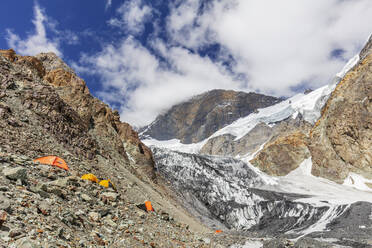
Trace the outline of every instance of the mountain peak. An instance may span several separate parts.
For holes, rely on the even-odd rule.
[[[160,140],[179,139],[183,143],[196,143],[208,137],[216,131],[226,125],[230,124],[236,120],[253,112],[260,108],[267,107],[279,102],[279,98],[264,95],[251,92],[249,93],[230,90],[215,89],[196,96],[185,102],[175,105],[165,113],[157,117],[155,121],[148,126],[142,129],[141,137],[149,137]]]

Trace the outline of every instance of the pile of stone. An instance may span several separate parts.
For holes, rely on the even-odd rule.
[[[48,165],[41,165],[33,162],[31,158],[7,153],[0,153],[0,225],[0,244],[6,247],[93,247],[97,246],[116,247],[182,247],[186,245],[190,247],[210,247],[211,240],[190,232],[187,226],[176,221],[167,213],[160,209],[153,212],[147,212],[137,207],[138,203],[126,201],[125,193],[120,193],[111,188],[105,188],[91,181],[83,180],[73,171],[67,171]]]

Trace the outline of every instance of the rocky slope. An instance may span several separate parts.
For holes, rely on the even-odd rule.
[[[280,99],[274,97],[253,93],[248,93],[223,90],[213,90],[197,96],[187,101],[174,106],[164,114],[158,116],[154,122],[141,130],[141,137],[151,137],[158,140],[178,139],[185,144],[198,142],[205,139],[218,130],[223,127],[242,117],[254,112],[259,108],[270,106],[280,101]]]
[[[83,80],[79,78],[58,58],[53,54],[41,54],[35,57],[16,55],[13,50],[2,51],[0,73],[1,87],[1,122],[3,133],[1,143],[6,151],[18,152],[25,155],[44,154],[56,154],[56,147],[61,146],[69,152],[83,159],[93,160],[97,163],[101,159],[114,158],[124,164],[130,164],[125,146],[130,147],[132,151],[131,156],[144,163],[140,165],[152,168],[153,164],[151,153],[138,137],[128,124],[120,122],[118,113],[111,110],[108,106],[91,96]],[[50,139],[50,144],[46,146],[39,144]],[[133,145],[138,149],[132,149]]]
[[[99,246],[114,247],[225,247],[240,240],[244,242],[248,238],[237,236],[230,236],[220,240],[214,235],[214,231],[207,228],[185,211],[173,198],[172,193],[162,183],[157,184],[151,151],[139,140],[136,132],[126,123],[120,122],[118,113],[90,95],[89,91],[84,82],[61,60],[51,53],[38,55],[34,57],[17,55],[13,50],[0,50],[0,246],[5,247],[95,247]],[[57,168],[33,163],[33,159],[47,155],[58,155],[66,161],[70,168],[67,172]],[[110,188],[104,188],[95,183],[80,180],[80,176],[86,173],[92,173],[101,179],[110,179],[116,187],[116,191]],[[150,199],[156,211],[149,214],[136,206]]]

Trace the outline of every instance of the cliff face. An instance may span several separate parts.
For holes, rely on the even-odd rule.
[[[362,51],[360,55],[361,60],[343,79],[332,94],[322,112],[322,116],[311,131],[310,136],[311,141],[309,146],[314,164],[312,174],[329,178],[338,182],[342,182],[351,171],[362,175],[367,178],[372,179],[372,44],[371,38],[370,40]]]
[[[164,114],[159,116],[152,124],[142,129],[141,137],[150,137],[159,140],[179,139],[183,144],[196,143],[205,139],[218,130],[236,120],[253,112],[259,108],[270,106],[280,101],[278,98],[254,93],[249,93],[221,90],[213,90],[195,97],[183,103],[174,106]]]
[[[354,172],[368,179],[372,179],[372,74],[372,36],[359,55],[360,60],[341,80],[322,109],[320,118],[313,127],[309,128],[298,127],[296,132],[302,132],[301,136],[295,135],[291,135],[284,139],[279,136],[271,140],[255,157],[251,162],[267,173],[273,175],[283,175],[287,174],[301,163],[301,161],[311,156],[313,162],[312,173],[314,175],[330,179],[339,183],[343,182],[350,172]],[[299,142],[291,143],[287,140],[296,140]],[[274,168],[281,170],[284,173],[279,173]]]

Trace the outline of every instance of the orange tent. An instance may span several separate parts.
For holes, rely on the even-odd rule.
[[[56,156],[46,156],[44,157],[38,158],[34,160],[34,162],[38,162],[42,164],[46,164],[54,166],[67,170],[69,170],[69,168],[65,161],[63,159]]]
[[[217,234],[218,233],[222,233],[222,230],[216,230],[215,233]]]
[[[149,212],[150,211],[154,211],[154,210],[150,201],[145,201],[145,206],[147,211]]]

